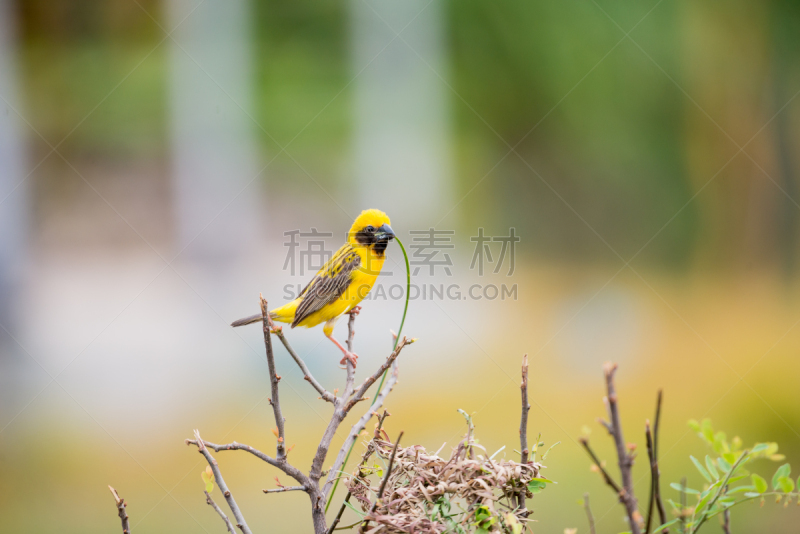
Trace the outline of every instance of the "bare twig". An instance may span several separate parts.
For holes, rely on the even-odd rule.
[[[248,452],[269,464],[276,467],[302,484],[308,487],[309,483],[308,477],[302,473],[299,469],[291,465],[285,460],[278,460],[267,455],[251,446],[234,442],[227,444],[217,444],[203,440],[201,443],[196,440],[188,439],[184,442],[188,445],[195,445],[199,447],[198,442],[204,446],[212,449],[216,452],[231,450],[243,450]]]
[[[394,461],[400,441],[404,433],[401,431],[394,445],[389,462],[378,492],[377,497],[372,506],[370,511],[370,515],[374,514],[377,508],[381,503],[385,489],[392,470]],[[359,532],[365,532],[369,523],[369,518],[363,524]]]
[[[613,480],[602,464],[602,463],[591,448],[586,437],[582,437],[578,440],[590,456],[593,462],[603,476],[605,482],[619,495],[621,495],[622,490],[618,484]]]
[[[304,375],[304,379],[309,382],[320,395],[323,400],[333,403],[335,396],[324,388],[313,376],[305,363],[296,353],[289,343],[281,328],[274,331],[296,363],[297,363]]]
[[[596,534],[596,530],[594,517],[591,510],[589,498],[589,493],[584,493],[584,508],[586,513],[589,526],[589,534]]]
[[[658,526],[666,522],[666,515],[660,492],[660,471],[658,466],[657,453],[657,440],[662,398],[662,390],[658,391],[655,418],[655,425],[651,431],[650,423],[646,420],[645,429],[648,457],[651,469],[651,484],[647,518],[645,526],[645,534],[649,533],[652,523],[654,507],[657,507],[660,519]],[[668,528],[662,532],[669,533]]]
[[[196,430],[194,440],[186,440],[186,444],[195,445],[206,458],[211,466],[215,477],[227,500],[238,526],[247,534],[249,530],[221,477],[216,462],[208,451],[245,450],[265,462],[279,469],[297,481],[301,485],[264,490],[265,494],[291,491],[305,491],[311,500],[314,531],[318,534],[327,533],[325,513],[325,499],[342,466],[344,455],[376,410],[380,408],[397,380],[397,368],[396,361],[403,347],[412,342],[403,338],[379,369],[355,391],[355,367],[348,360],[345,388],[341,396],[328,392],[310,373],[305,363],[290,346],[281,329],[275,327],[269,313],[266,300],[260,299],[262,324],[271,384],[271,398],[278,435],[277,453],[275,459],[248,445],[235,442],[220,445],[202,440]],[[304,377],[325,400],[333,404],[334,411],[316,450],[308,476],[290,464],[286,456],[285,425],[279,398],[279,382],[281,377],[277,374],[271,338],[272,333],[276,334],[304,374]],[[336,431],[355,404],[366,399],[365,394],[369,388],[390,366],[394,369],[391,378],[376,396],[368,413],[361,417],[352,428],[331,469],[323,473],[322,469]],[[352,351],[354,335],[354,323],[357,310],[349,312],[347,347]],[[324,489],[320,489],[320,480],[324,474],[328,475]]]
[[[366,413],[353,425],[349,434],[341,448],[330,471],[326,482],[322,491],[323,495],[327,496],[340,469],[344,461],[345,455],[367,423],[376,412],[374,411],[381,408],[386,398],[393,388],[397,381],[398,377],[398,368],[396,364],[391,374],[383,388],[376,397],[373,404],[368,409]]]
[[[236,533],[234,532],[233,526],[231,522],[227,516],[223,511],[213,500],[208,492],[204,491],[205,496],[206,494],[206,500],[207,504],[211,506],[220,516],[223,520],[226,525],[227,530],[232,534]]]
[[[723,514],[723,522],[722,526],[723,532],[725,534],[731,534],[730,523],[730,509],[726,509]]]
[[[342,504],[342,505],[330,527],[327,534],[331,534],[335,530],[341,518],[352,495],[352,493],[349,489]],[[378,416],[378,421],[374,433],[374,439],[380,439],[380,432],[384,421],[390,414],[385,409],[382,414]],[[373,448],[370,442],[367,447],[357,468],[358,473],[366,463],[373,451]]]
[[[347,313],[349,314],[348,325],[348,336],[346,342],[348,350],[352,352],[353,346],[353,341],[355,332],[354,328],[355,318],[359,312],[354,313],[354,309]]]
[[[307,491],[304,486],[284,486],[284,487],[273,489],[262,489],[263,493],[267,494],[272,493],[277,493],[295,491]]]
[[[366,392],[377,380],[393,363],[397,358],[405,345],[409,344],[409,340],[404,336],[398,343],[396,347],[386,360],[372,376],[368,377],[360,387],[355,392],[352,399],[348,404],[346,410],[348,410],[357,402],[361,399]]]
[[[272,331],[276,334],[292,358],[297,364],[301,370],[304,376],[304,379],[309,382],[320,395],[323,400],[333,403],[335,398],[333,394],[326,390],[313,376],[305,363],[296,353],[289,343],[283,332],[282,328],[275,328],[273,324]]]
[[[279,382],[280,378],[277,374],[275,365],[272,345],[271,340],[271,321],[266,300],[260,294],[260,302],[262,313],[262,320],[267,359],[270,373],[271,393],[270,403],[273,408],[274,416],[278,431],[277,452],[277,458],[280,460],[286,456],[285,441],[285,429],[284,425],[285,421],[282,414],[279,397]]]
[[[236,526],[241,529],[243,534],[252,534],[236,502],[226,484],[222,476],[216,461],[210,454],[201,437],[198,430],[193,431],[196,439],[195,442],[199,451],[205,457],[211,468],[216,482],[224,496],[233,514],[236,521]]]
[[[520,436],[521,454],[521,464],[527,463],[529,453],[527,437],[528,418],[528,414],[531,407],[528,400],[528,362],[527,353],[523,357],[521,373],[522,374],[521,387],[521,418],[519,432]],[[517,495],[517,506],[522,512],[523,516],[527,517],[526,502],[526,488],[523,487]]]
[[[633,462],[633,454],[629,452],[623,436],[617,396],[614,383],[614,376],[617,369],[617,364],[607,363],[604,370],[607,392],[606,401],[609,417],[610,432],[615,443],[623,490],[619,494],[619,498],[626,510],[632,534],[640,534],[641,530],[640,524],[642,519],[633,490],[632,468]]]
[[[130,534],[131,531],[129,521],[129,517],[126,512],[126,508],[127,504],[125,503],[124,499],[120,497],[115,489],[109,485],[109,489],[114,497],[116,505],[118,509],[118,514],[120,518],[123,534]]]
[[[346,402],[354,390],[355,376],[355,368],[352,362],[348,359],[345,364],[346,366],[346,379],[345,388],[342,399]],[[347,348],[351,353],[353,350],[353,345],[355,330],[354,326],[357,313],[354,309],[349,312],[348,325],[348,336],[346,340]],[[353,407],[349,405],[346,409],[347,413]]]
[[[657,400],[653,431],[653,458],[656,464],[656,468],[655,472],[657,476],[655,483],[655,500],[658,511],[661,524],[667,522],[667,517],[660,490],[660,470],[658,467],[658,456],[659,434],[662,402],[663,398],[663,391],[659,389],[657,396]],[[669,531],[664,530],[665,534]]]

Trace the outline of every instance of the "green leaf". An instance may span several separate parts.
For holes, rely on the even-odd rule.
[[[726,434],[720,431],[713,435],[713,447],[716,452],[721,454],[729,452],[730,450],[726,440]]]
[[[756,474],[752,474],[751,477],[755,491],[759,493],[763,493],[767,491],[768,487],[767,482],[764,478]]]
[[[205,470],[201,474],[201,478],[205,484],[205,492],[211,493],[213,490],[214,484],[213,486],[214,478],[213,472],[210,467],[211,466],[207,466]]]
[[[791,469],[790,465],[788,463],[782,465],[778,468],[773,476],[772,481],[772,485],[773,489],[779,489],[779,479],[782,477],[787,477],[790,475]]]
[[[786,476],[778,478],[778,483],[781,490],[785,493],[791,493],[794,489],[795,485],[793,480]]]
[[[702,436],[709,444],[713,444],[714,438],[714,434],[710,419],[704,419],[701,424],[701,432]]]
[[[561,441],[558,441],[551,445],[543,454],[541,458],[543,460],[544,460],[552,449],[561,443]]]
[[[538,478],[534,478],[529,481],[527,485],[528,489],[532,494],[536,494],[542,491],[546,486],[547,480]]]
[[[766,443],[758,443],[752,448],[751,453],[757,454],[766,451],[769,447],[770,446]]]
[[[761,495],[761,493],[752,492],[748,492],[744,494],[744,497],[749,498],[753,498],[760,497]]]
[[[739,455],[735,453],[729,451],[727,452],[723,452],[721,456],[724,460],[730,464],[734,464],[737,460]]]
[[[703,492],[702,497],[695,508],[698,513],[702,511],[704,507],[709,501],[713,497],[714,492],[710,491],[705,491],[707,492]]]
[[[677,518],[665,523],[653,530],[653,534],[660,532],[674,524],[678,523],[679,519]]]
[[[692,461],[697,469],[700,473],[709,483],[712,482],[712,479],[708,472],[702,465],[694,456],[690,456],[691,461]]]
[[[715,480],[719,479],[719,475],[717,471],[713,461],[708,454],[705,458],[705,463],[707,467],[709,473]]]
[[[676,514],[680,512],[680,505],[672,500],[673,499],[667,499],[668,504],[670,505],[672,509]]]
[[[724,458],[721,457],[717,459],[717,464],[720,468],[720,469],[726,473],[730,471],[731,467],[731,463],[730,463]]]
[[[682,487],[680,484],[676,483],[670,483],[670,487],[678,491],[682,491],[688,494],[695,494],[699,495],[700,491],[696,490],[686,487]]]
[[[690,419],[687,424],[692,430],[699,433],[701,430],[700,424],[698,421],[694,419]]]
[[[753,486],[739,486],[739,487],[728,489],[726,493],[729,494],[733,494],[745,492],[749,492],[756,491],[756,488]]]

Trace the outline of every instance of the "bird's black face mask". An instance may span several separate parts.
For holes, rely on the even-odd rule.
[[[366,246],[370,246],[374,249],[376,253],[380,255],[384,254],[390,240],[394,239],[395,235],[389,224],[384,224],[377,228],[370,225],[359,231],[356,235],[356,241],[361,244]]]

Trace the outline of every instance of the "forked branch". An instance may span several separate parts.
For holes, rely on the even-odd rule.
[[[621,484],[617,484],[605,469],[602,463],[589,445],[587,438],[580,438],[579,441],[589,455],[606,482],[616,493],[620,502],[625,507],[631,534],[641,534],[643,519],[638,509],[638,505],[633,490],[632,468],[634,459],[633,446],[628,446],[624,439],[622,428],[617,395],[614,382],[614,376],[617,369],[617,364],[605,363],[604,372],[607,393],[603,400],[607,409],[608,421],[598,419],[599,423],[606,429],[613,439],[617,455],[621,479]]]
[[[218,464],[208,450],[199,434],[199,430],[194,430],[195,440],[199,451],[206,459],[214,475],[216,482],[227,502],[231,510],[236,521],[236,526],[241,529],[243,534],[252,534],[250,529],[245,520],[235,500],[227,486],[221,474]]]
[[[662,390],[658,391],[654,424],[651,431],[650,421],[646,421],[645,426],[645,434],[647,446],[648,457],[651,470],[651,484],[647,518],[645,526],[645,534],[649,534],[652,523],[654,506],[658,511],[660,521],[658,527],[666,522],[666,514],[660,491],[660,473],[657,454],[658,448],[658,436],[662,398]],[[665,528],[662,532],[666,534],[670,531]]]

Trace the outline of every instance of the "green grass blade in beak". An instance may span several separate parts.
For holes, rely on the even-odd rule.
[[[386,240],[386,241],[394,239],[395,235],[391,227],[387,224],[384,224],[376,230],[375,236],[377,240]]]

